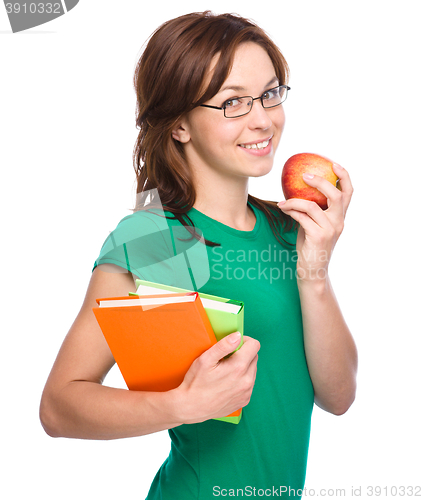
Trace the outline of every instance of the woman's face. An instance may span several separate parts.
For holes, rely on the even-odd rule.
[[[272,108],[264,109],[260,100],[255,100],[251,111],[246,115],[236,118],[225,118],[222,110],[198,107],[191,111],[182,122],[178,130],[174,131],[173,137],[181,141],[184,145],[187,160],[194,173],[208,176],[212,173],[222,176],[255,177],[267,174],[273,166],[274,155],[280,140],[284,125],[285,117],[282,105]],[[272,61],[265,50],[260,46],[252,42],[248,42],[241,45],[236,51],[231,72],[219,91],[207,104],[222,107],[223,103],[232,98],[246,96],[259,97],[266,91],[282,83],[277,79]],[[257,149],[250,146],[258,145]]]

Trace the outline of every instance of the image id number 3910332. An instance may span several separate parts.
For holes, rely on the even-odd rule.
[[[366,486],[366,496],[379,497],[422,497],[422,486]],[[357,488],[356,490],[358,494],[354,494],[354,487],[352,489],[354,496],[361,496],[361,488]]]
[[[49,2],[30,2],[21,4],[17,3],[6,3],[6,10],[9,15],[13,13],[18,14],[34,14],[38,13],[41,14],[45,13],[50,14],[60,14],[62,6],[60,2],[51,3]]]

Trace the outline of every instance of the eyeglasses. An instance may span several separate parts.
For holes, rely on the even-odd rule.
[[[220,107],[210,105],[202,104],[200,106],[213,109],[223,110],[225,118],[236,118],[248,114],[252,109],[254,101],[260,99],[264,109],[276,107],[281,104],[286,100],[288,92],[291,88],[286,85],[282,85],[266,91],[259,97],[254,98],[251,96],[246,96],[230,99],[224,102],[224,104]]]

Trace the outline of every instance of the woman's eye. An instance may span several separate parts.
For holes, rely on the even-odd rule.
[[[225,102],[223,105],[224,108],[229,108],[239,106],[241,103],[241,99],[235,98],[236,99],[231,99]]]
[[[267,91],[263,93],[262,98],[265,100],[269,100],[274,98],[277,97],[278,93],[278,91],[274,89]]]

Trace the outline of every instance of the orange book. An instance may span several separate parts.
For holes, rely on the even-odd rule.
[[[195,359],[217,342],[210,322],[197,292],[142,296],[131,296],[97,299],[98,308],[93,308],[94,313],[116,362],[129,389],[143,391],[166,391],[178,387],[182,382],[186,373]],[[230,417],[236,417],[241,414],[241,410],[236,410]]]

